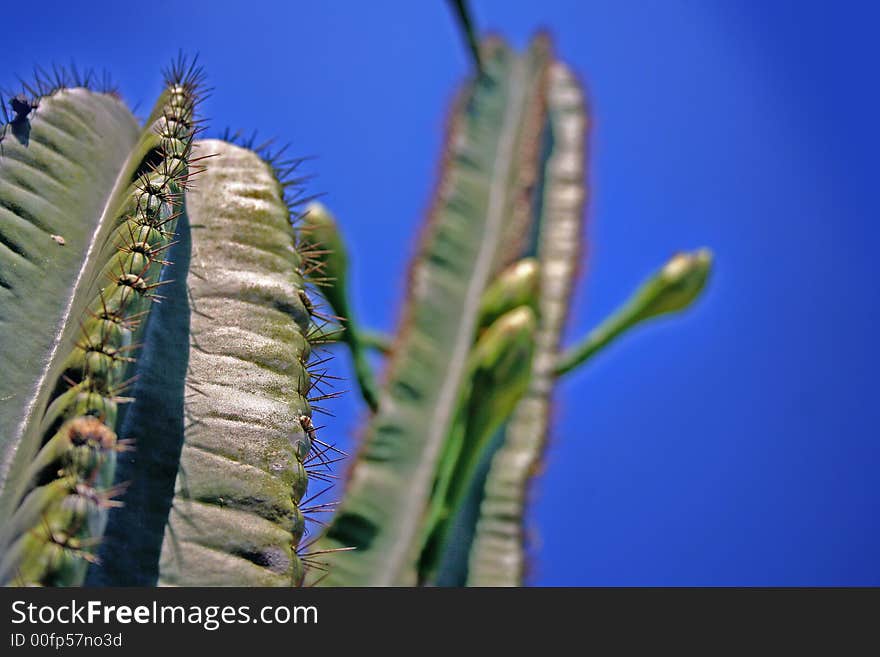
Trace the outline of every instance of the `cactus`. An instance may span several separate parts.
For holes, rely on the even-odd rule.
[[[114,93],[36,82],[35,111],[4,126],[0,167],[2,346],[8,374],[0,384],[2,441],[0,514],[3,584],[43,585],[112,584],[196,584],[293,585],[303,580],[304,560],[298,553],[306,522],[301,504],[312,472],[322,478],[328,447],[318,439],[311,415],[323,375],[313,357],[317,344],[307,250],[298,243],[291,219],[296,213],[294,162],[267,161],[254,151],[219,141],[194,142],[203,76],[198,66],[181,58],[166,72],[166,88],[142,128]]]
[[[370,418],[337,512],[318,544],[327,552],[347,546],[356,549],[330,558],[314,581],[329,585],[521,585],[524,580],[526,553],[523,520],[530,478],[539,466],[546,439],[553,384],[558,377],[578,367],[622,333],[656,315],[683,310],[696,298],[707,278],[711,262],[708,251],[676,256],[619,311],[570,350],[560,350],[560,339],[581,255],[582,216],[585,204],[585,152],[588,121],[581,88],[564,64],[553,59],[549,38],[540,34],[522,56],[494,37],[482,43],[480,67],[460,92],[451,112],[439,190],[410,271],[410,286],[399,329],[392,340],[346,321],[343,330],[360,337],[345,341],[356,362],[365,346],[375,346],[389,357],[376,411]],[[343,244],[339,229],[323,206],[315,208],[328,244]],[[504,341],[498,324],[514,316],[530,328],[516,340]],[[473,365],[487,350],[487,343],[512,359],[482,369]],[[342,286],[326,295],[337,314],[344,317],[351,307]],[[344,261],[327,256],[325,273],[332,279],[347,280]],[[361,391],[370,408],[374,390]],[[520,339],[532,344],[515,348]]]
[[[200,72],[181,59],[166,73],[166,88],[142,130],[137,130],[130,115],[115,98],[84,89],[47,89],[33,105],[39,111],[28,122],[28,140],[4,145],[1,176],[4,190],[3,270],[4,286],[3,346],[13,373],[4,383],[2,513],[4,561],[2,580],[28,584],[80,584],[87,570],[81,565],[96,558],[90,547],[103,536],[114,469],[117,424],[135,368],[137,347],[163,279],[161,274],[183,206],[183,194],[189,181],[192,140],[196,129],[195,108],[201,85]],[[66,252],[64,258],[47,257],[45,246],[49,237]],[[102,147],[103,130],[108,132],[112,148]],[[36,559],[32,552],[43,551],[46,557]]]
[[[350,585],[520,585],[525,577],[523,516],[531,477],[541,464],[554,383],[629,330],[647,320],[686,309],[702,291],[712,266],[709,251],[677,255],[639,288],[625,305],[573,347],[562,349],[560,339],[581,258],[588,118],[581,87],[541,34],[520,54],[496,37],[479,42],[465,2],[451,2],[473,55],[474,69],[452,106],[437,193],[410,267],[408,292],[397,332],[389,337],[360,325],[349,297],[348,250],[331,210],[302,196],[296,161],[229,137],[196,141],[205,78],[196,63],[180,57],[165,72],[165,90],[142,126],[113,91],[63,73],[50,83],[43,75],[8,102],[13,111],[0,132],[0,344],[6,366],[0,385],[0,581],[5,585],[232,585],[243,586]],[[315,415],[334,394],[328,350],[346,347],[368,414],[358,454],[350,458],[326,441]],[[349,471],[339,504],[316,500],[338,461],[348,461]],[[371,371],[370,349],[387,357],[381,380]]]

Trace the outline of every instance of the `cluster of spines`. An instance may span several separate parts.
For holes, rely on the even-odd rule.
[[[45,586],[68,585],[83,578],[87,565],[96,561],[93,551],[98,537],[103,531],[107,510],[119,503],[114,499],[120,489],[112,485],[117,453],[128,448],[127,442],[117,440],[115,433],[97,417],[85,415],[66,421],[30,465],[28,474],[35,485],[24,498],[4,530],[8,538],[3,547],[3,558],[0,564],[0,580],[5,584],[19,586]]]
[[[275,179],[281,187],[283,200],[288,209],[292,225],[296,228],[304,214],[301,208],[324,194],[307,194],[305,183],[313,179],[315,175],[301,173],[300,168],[303,163],[314,158],[310,156],[288,157],[289,143],[277,147],[275,138],[260,140],[256,131],[247,135],[240,130],[234,131],[227,127],[220,136],[222,140],[254,152],[272,169]]]
[[[9,126],[26,118],[33,110],[37,109],[42,99],[68,88],[82,88],[101,93],[119,97],[118,88],[106,71],[98,73],[91,69],[81,71],[72,62],[69,67],[53,65],[50,71],[40,67],[35,67],[31,79],[17,78],[21,89],[15,93],[0,88],[0,113],[4,122],[0,130],[0,146],[7,133]],[[20,106],[25,105],[25,113],[19,114],[15,109],[16,105]],[[0,147],[0,157],[2,155],[2,147]],[[11,116],[9,109],[14,110]]]
[[[205,89],[201,69],[181,56],[165,73],[167,87],[161,111],[146,135],[148,151],[133,174],[124,200],[116,215],[115,227],[102,252],[109,255],[100,273],[95,297],[79,320],[79,333],[65,361],[62,374],[39,429],[45,441],[34,463],[52,462],[58,445],[87,428],[90,435],[103,435],[102,451],[112,453],[120,448],[114,432],[119,404],[130,400],[123,396],[132,381],[129,375],[138,345],[137,339],[152,303],[162,300],[157,290],[168,281],[161,280],[163,267],[168,264],[165,254],[174,241],[176,222],[183,210],[183,195],[197,169],[191,156],[194,136],[201,130],[195,108]],[[70,568],[70,560],[85,564],[94,560],[93,549],[103,532],[103,521],[82,524],[82,517],[104,516],[119,488],[113,488],[112,477],[96,476],[94,468],[41,468],[41,477],[53,476],[60,483],[31,478],[32,489],[22,499],[11,525],[20,529],[21,538],[55,546],[57,536],[76,537],[76,549],[68,545],[59,553],[66,558],[45,560],[41,567],[14,579],[13,583],[38,584],[77,584],[84,576],[86,567]],[[69,491],[59,504],[41,490]],[[61,509],[78,508],[76,500],[89,509],[88,513],[64,513]],[[38,515],[33,509],[41,500],[46,506]],[[111,466],[105,464],[98,468],[103,472]]]
[[[193,136],[198,129],[194,108],[202,85],[201,71],[180,62],[166,73],[167,89],[162,114],[153,124],[154,143],[133,176],[126,199],[119,210],[115,228],[109,239],[112,243],[109,256],[99,275],[99,290],[80,322],[79,336],[66,361],[59,390],[67,389],[52,402],[43,421],[46,429],[68,414],[91,414],[104,418],[113,426],[118,404],[128,400],[122,395],[130,383],[126,376],[138,345],[136,339],[152,303],[162,299],[157,290],[168,281],[161,281],[162,268],[168,264],[164,254],[173,243],[176,222],[182,211],[183,195],[193,172],[190,160]]]
[[[295,168],[302,160],[281,163],[281,167],[269,160],[285,188],[284,197],[295,232],[295,248],[300,257],[298,272],[303,282],[300,298],[311,319],[306,338],[311,348],[303,364],[308,376],[306,399],[312,411],[330,415],[323,403],[341,395],[345,391],[328,389],[330,383],[339,379],[328,372],[327,364],[332,358],[324,347],[337,341],[339,328],[343,318],[333,315],[320,290],[333,282],[327,275],[323,257],[324,247],[310,240],[302,220],[306,214],[300,209],[318,196],[305,196],[300,186],[305,177],[294,177]],[[310,418],[301,415],[300,419],[312,445],[312,449],[304,455],[303,462],[309,483],[320,483],[321,489],[298,503],[299,511],[306,520],[321,528],[328,526],[323,519],[336,508],[336,502],[322,502],[323,497],[334,487],[338,477],[333,466],[347,458],[347,454],[331,443],[322,441],[316,434],[322,427],[313,425]],[[326,559],[333,551],[313,549],[319,533],[305,542],[297,542],[297,557],[307,570],[322,574],[312,581],[313,585],[327,575],[329,565]],[[303,571],[300,584],[306,575]]]
[[[303,415],[299,419],[309,439],[311,449],[299,451],[297,455],[304,467],[307,477],[304,481],[309,485],[315,482],[321,482],[322,488],[306,497],[302,496],[305,491],[295,491],[295,499],[299,498],[297,502],[297,512],[302,521],[294,531],[294,546],[299,564],[295,580],[295,585],[301,585],[308,570],[326,574],[318,577],[318,581],[327,574],[328,564],[324,556],[339,550],[321,550],[311,549],[318,538],[317,535],[302,543],[302,539],[310,531],[307,522],[322,528],[328,526],[322,518],[322,514],[333,513],[337,502],[321,502],[322,497],[333,488],[338,477],[333,472],[333,465],[349,456],[334,445],[323,441],[317,437],[317,430],[322,428],[313,425],[310,417]]]
[[[96,72],[92,68],[80,71],[74,62],[67,66],[53,65],[50,71],[38,66],[34,68],[32,78],[28,80],[18,77],[22,91],[28,93],[34,98],[45,97],[65,88],[84,88],[102,93],[118,95],[118,87],[114,84],[107,71]]]

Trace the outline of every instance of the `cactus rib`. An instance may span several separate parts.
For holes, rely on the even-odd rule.
[[[530,304],[517,305],[499,317],[480,335],[469,357],[468,375],[469,385],[463,388],[455,421],[446,442],[423,531],[419,562],[419,581],[423,583],[433,582],[444,551],[448,548],[451,521],[468,494],[475,472],[495,433],[505,422],[528,387],[537,321]]]
[[[307,266],[297,245],[280,181],[270,165],[249,149],[211,139],[198,144],[199,151],[218,155],[186,199],[192,232],[192,254],[187,284],[192,307],[189,362],[186,379],[184,440],[175,490],[162,545],[158,584],[189,585],[291,586],[301,583],[305,561],[297,552],[306,525],[300,505],[311,474],[321,477],[323,451],[312,422],[312,392],[321,372],[309,371],[314,306],[307,293],[303,273]]]
[[[522,57],[498,40],[490,40],[485,47],[485,74],[469,81],[454,107],[438,192],[410,272],[409,295],[379,401],[379,410],[373,417],[347,485],[346,494],[331,525],[318,544],[326,549],[353,545],[357,550],[336,556],[324,584],[373,585],[410,584],[416,582],[416,561],[423,520],[444,442],[453,423],[461,389],[465,385],[467,362],[477,330],[479,307],[485,287],[513,259],[518,259],[529,216],[535,164],[530,156],[538,147],[548,55],[547,41],[539,38]]]
[[[85,259],[95,267],[77,291],[92,299],[76,317],[79,330],[71,344],[60,344],[68,350],[56,353],[56,370],[42,417],[28,426],[33,441],[39,440],[42,447],[33,462],[50,461],[57,441],[99,433],[91,424],[99,423],[109,437],[106,442],[116,445],[115,430],[120,404],[125,402],[139,337],[166,262],[162,256],[173,238],[175,221],[182,212],[182,193],[187,184],[196,95],[201,78],[197,69],[186,68],[182,59],[166,78],[168,85],[130,157],[111,199],[120,199],[103,214],[111,220],[100,224]],[[89,554],[77,545],[100,542],[106,519],[105,507],[89,501],[106,495],[113,482],[93,472],[95,466],[87,458],[81,469],[64,467],[53,474],[69,481],[70,491],[46,506],[36,527],[20,528],[20,513],[33,507],[33,495],[42,497],[41,476],[28,476],[32,468],[22,468],[23,475],[3,492],[15,512],[4,532],[2,543],[15,558],[23,541],[29,548],[14,567],[16,584],[79,584],[84,580]],[[82,453],[78,447],[69,450],[75,455]],[[38,557],[45,552],[52,558]]]
[[[116,452],[125,449],[125,445],[118,442],[115,434],[98,417],[80,416],[66,422],[44,448],[33,465],[33,479],[39,481],[42,474],[49,482],[36,487],[27,494],[4,530],[11,542],[4,546],[0,566],[0,581],[19,586],[61,586],[81,582],[88,564],[97,561],[92,550],[102,534],[108,509],[115,504],[113,498],[117,491],[111,486],[114,476]]]
[[[557,61],[552,65],[548,91],[549,139],[553,146],[545,165],[535,249],[540,263],[539,321],[531,380],[528,390],[504,428],[500,447],[492,457],[485,482],[467,567],[466,582],[469,586],[496,585],[516,586],[522,584],[525,568],[523,521],[528,484],[543,451],[548,430],[550,395],[555,377],[553,372],[559,339],[565,320],[581,249],[582,216],[585,202],[584,175],[587,120],[582,90],[566,67]]]
[[[16,472],[34,458],[42,440],[28,431],[40,419],[58,374],[52,367],[76,338],[76,321],[84,309],[86,292],[70,288],[72,279],[82,288],[89,277],[87,255],[94,248],[95,232],[107,219],[117,179],[138,138],[139,129],[133,116],[117,98],[78,88],[60,88],[40,99],[38,111],[29,116],[29,141],[27,145],[7,136],[0,152],[0,323],[0,346],[4,361],[4,375],[0,380],[0,453],[0,526],[8,518],[21,495],[6,495],[5,490],[26,484],[17,480]],[[62,248],[51,236],[60,235],[66,243]]]

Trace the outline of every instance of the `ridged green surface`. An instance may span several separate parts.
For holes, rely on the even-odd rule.
[[[502,445],[494,455],[487,477],[469,561],[467,586],[518,586],[522,584],[525,570],[524,517],[529,482],[538,467],[547,437],[555,364],[581,250],[582,220],[585,197],[584,151],[587,121],[582,90],[564,65],[556,62],[551,69],[548,91],[548,106],[551,149],[543,173],[543,195],[539,210],[537,253],[540,263],[539,323],[530,387],[505,427]]]
[[[59,91],[41,100],[38,110],[31,115],[29,139],[25,145],[9,129],[2,142],[0,154],[0,356],[4,365],[0,382],[0,489],[0,526],[7,520],[18,497],[6,493],[13,461],[20,471],[31,461],[40,445],[39,437],[27,431],[44,412],[58,373],[59,357],[64,358],[79,329],[75,321],[88,301],[85,289],[99,264],[92,255],[110,229],[112,200],[117,180],[139,136],[139,126],[129,110],[115,97],[79,88]],[[64,246],[52,239],[53,234],[64,239]],[[13,477],[12,486],[23,485]]]
[[[466,87],[454,108],[437,198],[422,237],[420,249],[410,272],[410,291],[395,349],[379,401],[379,410],[371,420],[336,517],[318,546],[325,549],[352,547],[356,549],[328,557],[329,574],[322,583],[334,585],[404,585],[414,583],[419,538],[440,454],[455,415],[476,330],[482,293],[500,268],[519,253],[515,245],[523,239],[522,221],[528,222],[534,162],[525,156],[539,147],[541,93],[547,56],[546,42],[542,38],[522,57],[495,39],[485,46],[485,75]]]
[[[311,350],[307,337],[311,319],[306,303],[301,265],[280,184],[271,167],[251,151],[219,141],[211,140],[198,143],[198,155],[215,154],[195,189],[187,193],[187,208],[191,228],[192,250],[187,284],[190,302],[190,352],[186,380],[184,440],[175,490],[162,549],[159,576],[159,585],[291,586],[300,583],[303,565],[296,553],[305,523],[298,506],[308,484],[307,467],[315,467],[314,449],[309,434],[311,411],[307,398],[311,383],[306,364]]]
[[[467,500],[482,459],[490,446],[492,438],[510,415],[529,385],[537,324],[534,311],[528,304],[516,306],[500,316],[480,334],[471,351],[468,364],[467,385],[462,389],[456,417],[445,443],[431,495],[431,506],[427,514],[423,532],[424,540],[419,551],[418,582],[428,584],[437,583],[439,570],[448,551],[456,549],[455,523],[457,512]]]
[[[69,586],[81,583],[89,563],[95,563],[94,544],[103,534],[108,507],[114,504],[112,483],[115,470],[116,454],[120,447],[115,435],[100,419],[90,416],[78,416],[66,422],[44,448],[29,470],[34,480],[48,479],[48,483],[36,487],[29,491],[4,529],[4,535],[10,539],[0,552],[0,581],[5,585],[28,586]]]
[[[142,327],[146,322],[165,263],[163,254],[173,238],[175,221],[182,211],[182,189],[186,183],[194,106],[193,87],[172,73],[166,89],[147,125],[119,165],[111,192],[89,186],[86,181],[70,179],[71,195],[81,199],[106,198],[96,217],[85,226],[88,245],[78,269],[67,280],[67,289],[44,291],[70,301],[58,330],[49,361],[24,390],[34,390],[16,442],[16,450],[3,491],[4,508],[10,514],[0,537],[3,553],[2,582],[23,585],[80,585],[103,534],[108,508],[114,504],[113,476],[117,444],[115,430],[135,366]],[[57,499],[55,479],[64,480],[67,492]],[[6,203],[15,203],[21,189],[7,193]],[[65,445],[74,459],[59,452],[57,445]],[[30,150],[31,140],[19,144]],[[61,237],[50,238],[61,247]]]

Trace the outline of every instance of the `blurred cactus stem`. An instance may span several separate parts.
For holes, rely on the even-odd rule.
[[[709,249],[703,248],[694,252],[676,254],[654,275],[642,284],[626,303],[586,336],[583,340],[563,353],[559,359],[554,373],[561,375],[568,373],[586,362],[594,355],[628,330],[645,321],[663,315],[685,310],[696,300],[705,286],[711,270],[713,257]]]
[[[477,341],[468,359],[468,379],[471,383],[463,392],[445,451],[440,460],[438,474],[424,528],[419,566],[419,581],[426,582],[434,580],[444,546],[448,540],[452,520],[465,502],[474,478],[494,435],[507,420],[528,388],[535,345],[537,319],[530,305],[524,304],[507,311],[488,326]]]
[[[384,332],[373,330],[361,330],[359,333],[360,344],[365,348],[374,350],[385,356],[390,355],[393,349],[393,337]]]
[[[348,259],[347,252],[335,219],[325,206],[316,202],[309,205],[304,216],[302,231],[307,248],[312,250],[311,257],[322,266],[322,271],[316,275],[316,280],[324,279],[325,285],[320,289],[343,328],[338,338],[347,345],[351,353],[354,370],[362,396],[372,411],[376,411],[378,407],[378,394],[372,369],[367,358],[367,346],[361,338],[361,333],[348,297],[347,281]]]

